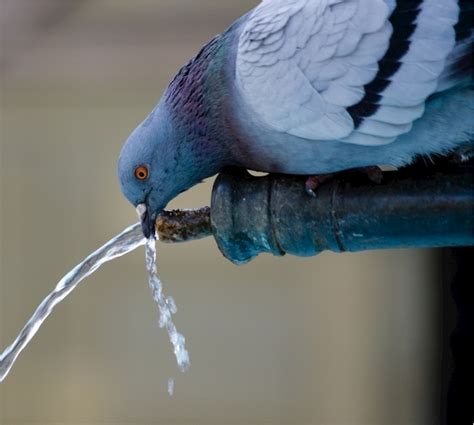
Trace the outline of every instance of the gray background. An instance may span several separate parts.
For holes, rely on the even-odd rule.
[[[433,424],[438,411],[439,323],[440,286],[435,252],[406,250],[337,255],[327,253],[311,259],[261,257],[251,264],[239,268],[225,261],[211,239],[178,246],[159,246],[159,270],[167,293],[176,299],[179,311],[174,320],[186,337],[192,364],[189,374],[181,375],[177,370],[167,336],[157,325],[157,309],[147,288],[143,248],[103,268],[60,305],[21,356],[11,374],[0,387],[0,425],[27,424],[221,424]],[[209,0],[0,0],[1,50],[1,208],[0,348],[12,341],[29,316],[62,275],[93,250],[136,219],[134,209],[122,198],[116,179],[116,158],[127,135],[155,104],[171,77],[205,42],[258,2],[254,1]],[[208,204],[212,180],[181,196],[173,206],[192,207]],[[177,377],[175,395],[170,399],[165,388],[170,376]]]

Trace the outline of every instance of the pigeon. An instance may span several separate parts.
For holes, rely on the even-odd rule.
[[[472,145],[474,137],[474,105],[472,71],[473,25],[473,2],[469,0],[263,0],[259,5],[236,21],[223,33],[217,36],[178,72],[151,113],[132,133],[123,146],[118,163],[118,175],[123,194],[138,209],[145,237],[154,237],[154,220],[174,197],[226,167],[235,167],[265,172],[315,176],[335,173],[345,170],[384,165],[399,167],[410,164],[416,157],[447,154],[461,147]]]

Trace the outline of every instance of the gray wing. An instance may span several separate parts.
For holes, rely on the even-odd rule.
[[[425,100],[436,91],[448,57],[455,44],[455,26],[459,15],[459,7],[456,0],[264,0],[250,15],[240,36],[236,64],[237,87],[250,110],[257,115],[264,125],[281,132],[311,140],[337,140],[355,144],[378,145],[389,143],[410,130],[414,121],[423,114]]]

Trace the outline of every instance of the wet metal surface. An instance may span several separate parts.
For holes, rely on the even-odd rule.
[[[184,242],[203,238],[212,235],[210,221],[210,207],[202,207],[204,208],[189,210],[176,210],[163,212],[156,220],[156,227],[157,233],[161,242],[170,243]]]

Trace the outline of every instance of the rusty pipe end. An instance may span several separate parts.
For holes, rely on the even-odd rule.
[[[158,216],[156,220],[156,229],[159,240],[166,243],[178,243],[201,239],[212,235],[210,213],[210,207],[203,207],[198,209],[180,210],[165,211]]]

